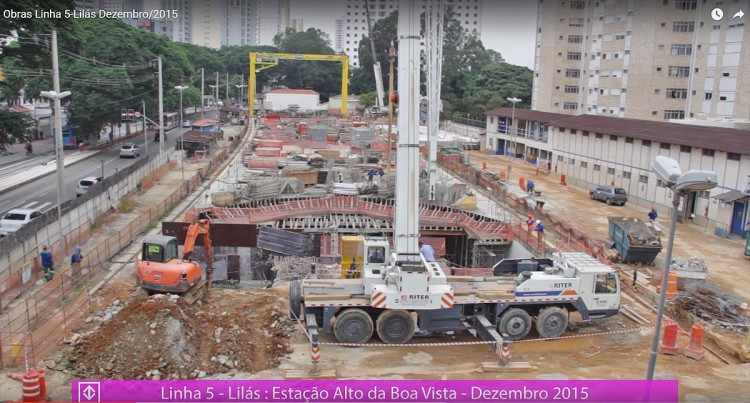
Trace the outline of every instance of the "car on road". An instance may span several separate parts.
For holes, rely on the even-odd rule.
[[[88,192],[89,188],[99,183],[103,180],[103,177],[86,177],[79,180],[76,191],[77,198],[84,194]]]
[[[184,120],[186,121],[183,121],[182,126],[184,128],[188,128],[192,126],[192,122],[188,120]]]
[[[611,186],[595,186],[590,192],[590,196],[592,200],[597,200],[602,201],[609,205],[617,205],[622,206],[626,204],[627,200],[627,195],[626,191],[622,188],[615,187]]]
[[[132,143],[122,144],[119,154],[120,158],[136,158],[140,156],[140,151],[139,147],[135,144]]]
[[[42,212],[36,209],[28,208],[19,208],[17,209],[13,209],[4,214],[0,220],[0,236],[5,236],[15,232],[28,223],[42,215]]]

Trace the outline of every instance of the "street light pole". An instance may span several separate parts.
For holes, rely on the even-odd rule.
[[[145,104],[145,100],[142,100],[142,117],[143,123],[144,145],[144,152],[146,156],[147,160],[148,158],[148,143],[147,126],[146,115]]]
[[[511,125],[515,122],[514,116],[515,114],[515,107],[516,103],[521,101],[522,100],[516,97],[509,97],[505,99],[512,103],[512,110],[511,121],[507,128],[509,130],[509,134],[513,134]]]
[[[189,87],[181,85],[182,86],[174,86],[179,92],[180,96],[179,97],[179,104],[180,112],[179,116],[180,127],[179,132],[180,130],[180,159],[181,177],[184,182],[184,136],[183,138],[184,131],[182,127],[183,123],[183,91]]]
[[[163,89],[162,66],[162,61],[161,57],[158,57],[158,72],[159,76],[158,79],[159,113],[159,153],[161,157],[162,153],[163,155],[165,138],[164,133],[164,121],[163,98]]]
[[[672,260],[673,248],[676,230],[676,226],[681,193],[673,189],[673,197],[669,235],[666,253],[663,276],[659,296],[659,301],[653,340],[651,346],[650,355],[647,372],[647,380],[653,380],[660,339],[661,328],[666,296],[666,292],[668,285],[668,278]]]
[[[57,209],[60,237],[63,238],[62,225],[62,212],[61,205],[63,201],[64,169],[63,149],[62,124],[61,99],[70,95],[70,91],[60,92],[59,63],[57,45],[57,32],[53,29],[51,39],[51,47],[53,82],[53,91],[42,91],[41,96],[52,99],[54,108],[54,130],[55,142],[57,181]]]
[[[204,68],[201,68],[201,119],[205,118],[204,117],[204,90],[205,92]]]

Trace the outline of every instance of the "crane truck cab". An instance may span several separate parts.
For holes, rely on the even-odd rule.
[[[144,238],[142,248],[142,259],[138,262],[136,274],[141,287],[150,292],[161,292],[184,293],[200,282],[202,275],[202,270],[199,263],[178,258],[178,243],[175,237],[160,235],[150,235]]]

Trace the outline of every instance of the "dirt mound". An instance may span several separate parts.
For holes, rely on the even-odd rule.
[[[296,326],[286,318],[286,305],[282,298],[270,291],[211,289],[207,302],[188,305],[176,296],[160,295],[136,297],[97,328],[75,339],[71,348],[64,353],[65,366],[76,376],[118,379],[187,379],[231,371],[254,372],[277,366],[281,356],[290,352],[288,338]]]

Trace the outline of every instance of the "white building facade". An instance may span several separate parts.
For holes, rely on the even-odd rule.
[[[282,88],[280,89],[274,89],[268,92],[264,96],[264,106],[266,110],[271,110],[276,112],[286,110],[293,106],[298,107],[300,111],[314,111],[320,109],[320,100],[319,95],[316,91],[305,89],[288,89]]]
[[[362,37],[368,36],[367,13],[365,6],[365,0],[347,0],[343,15],[339,17],[342,22],[340,30],[337,24],[336,33],[337,39],[341,31],[342,43],[342,51],[349,56],[350,64],[355,67],[359,67],[359,44]],[[482,0],[452,0],[447,2],[447,6],[453,11],[453,17],[458,21],[466,32],[481,36]],[[373,27],[378,20],[385,18],[398,9],[398,0],[368,0],[370,20]],[[422,0],[424,9],[429,0]]]
[[[670,207],[672,195],[650,169],[650,165],[656,156],[663,155],[677,160],[683,170],[700,169],[716,171],[719,178],[719,186],[709,192],[696,193],[686,198],[681,207],[684,218],[694,217],[694,222],[729,233],[741,235],[747,230],[747,224],[750,219],[750,131],[730,128],[711,127],[589,115],[574,116],[555,113],[501,108],[487,114],[485,151],[523,159],[544,169],[549,169],[553,175],[565,175],[567,183],[587,189],[597,185],[611,185],[626,189],[630,202],[646,207],[656,205],[665,211]]]

